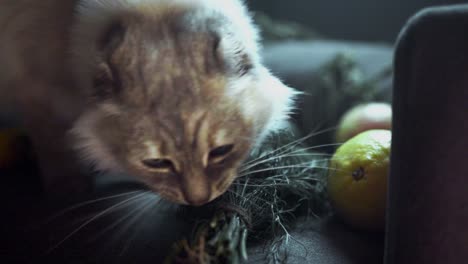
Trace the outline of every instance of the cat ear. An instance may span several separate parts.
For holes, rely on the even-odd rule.
[[[231,39],[224,39],[219,41],[218,48],[218,53],[222,54],[223,60],[228,63],[228,67],[231,73],[238,77],[241,77],[249,73],[253,68],[254,63],[248,53],[242,45],[242,44],[235,40]]]
[[[124,24],[120,20],[115,20],[106,27],[102,34],[98,39],[97,47],[98,51],[101,55],[101,60],[97,66],[93,79],[94,95],[98,98],[106,98],[120,90],[120,84],[117,72],[110,62],[110,57],[123,41],[126,31]]]
[[[236,63],[237,61],[235,69],[239,77],[241,77],[249,73],[253,68],[253,64],[250,58],[246,52],[242,52],[242,53],[237,54]]]
[[[124,38],[126,32],[126,28],[123,21],[118,20],[114,20],[105,28],[101,35],[98,39],[98,43],[97,44],[98,50],[108,55],[112,53],[122,42]]]
[[[94,76],[92,86],[93,84],[93,96],[96,98],[104,99],[109,97],[112,93],[112,92],[116,90],[114,87],[115,86],[113,73],[112,72],[108,64],[103,62],[97,66],[96,72]]]
[[[258,128],[260,132],[257,141],[261,142],[267,135],[271,133],[287,127],[288,121],[289,118],[294,109],[294,103],[300,93],[294,89],[284,84],[283,82],[273,75],[264,67],[260,67],[257,71],[257,79],[251,89],[245,89],[244,95],[243,110],[246,117],[254,118],[259,126]]]

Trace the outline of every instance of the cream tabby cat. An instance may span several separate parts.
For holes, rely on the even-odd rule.
[[[201,205],[213,200],[224,192],[236,177],[238,169],[246,157],[270,132],[281,129],[290,111],[295,91],[284,85],[263,66],[259,55],[258,34],[242,2],[238,0],[8,0],[0,2],[0,97],[11,98],[25,122],[38,154],[46,191],[56,194],[65,194],[84,190],[88,185],[77,160],[83,159],[92,163],[98,170],[123,172],[135,177],[169,200],[182,204]]]

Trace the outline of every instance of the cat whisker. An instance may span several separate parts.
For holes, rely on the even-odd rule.
[[[119,208],[120,207],[125,206],[134,201],[142,197],[146,194],[150,192],[146,190],[146,192],[138,194],[134,196],[124,200],[114,205],[113,205],[102,211],[93,217],[82,224],[60,241],[46,251],[46,255],[50,254],[52,252],[60,246],[71,237],[89,224],[107,214]]]
[[[288,155],[309,150],[325,147],[332,146],[339,146],[343,144],[341,143],[331,143],[329,144],[325,144],[308,147],[299,149],[297,149],[286,154],[277,156],[273,156],[265,159],[266,160],[265,162],[269,160],[273,160],[276,158],[285,157],[289,157]],[[240,173],[244,172],[253,167],[259,164],[263,163],[263,160],[259,160],[259,158],[255,159],[257,162],[253,164],[250,164],[253,162],[249,162],[242,165],[245,166],[247,165],[247,167],[241,169]],[[317,154],[311,153],[301,153],[301,155],[308,156],[306,155],[313,156],[333,156],[329,154],[325,154],[315,153]],[[268,155],[265,155],[260,158],[263,158]],[[277,154],[281,154],[283,153],[279,153]]]
[[[239,172],[240,173],[244,172],[248,170],[257,166],[276,159],[288,158],[293,157],[314,156],[318,156],[322,157],[323,156],[332,156],[328,154],[312,153],[306,153],[294,154],[290,154],[296,152],[297,151],[294,151],[294,152],[288,153],[283,155],[275,156],[270,157],[259,161],[255,163],[242,168]]]
[[[283,183],[280,181],[274,184],[250,184],[246,186],[249,187],[269,187],[273,186],[273,185],[278,187],[287,186],[290,184],[286,181],[283,182]],[[233,185],[237,185],[242,186],[245,184],[239,183],[233,183]],[[310,178],[311,180],[316,178]]]
[[[39,225],[45,225],[49,223],[55,219],[67,213],[72,211],[83,207],[89,205],[103,201],[110,200],[112,199],[130,195],[141,192],[143,192],[142,190],[138,190],[136,191],[132,191],[119,194],[115,195],[112,195],[95,199],[83,202],[80,203],[64,209],[55,214],[48,218],[42,223]]]
[[[242,183],[243,187],[242,191],[241,196],[244,196],[245,194],[245,192],[248,186],[248,184],[250,180],[250,178],[248,178],[246,179],[244,184],[243,185]],[[234,184],[237,184],[235,181]]]
[[[245,178],[239,178],[234,182],[231,184],[234,186],[244,186],[244,188],[251,186],[253,184],[249,184],[249,181],[252,179],[248,177],[243,177]],[[266,179],[262,179],[261,182],[264,182],[268,180],[273,179],[276,177],[285,177],[285,175],[283,174],[278,174],[276,175],[268,176],[268,178]],[[266,184],[263,186],[275,186],[275,183],[271,183],[270,184]],[[245,182],[240,182],[243,180],[245,180]],[[245,190],[246,189],[242,190],[245,191]],[[243,192],[242,195],[244,194]],[[258,183],[258,180],[257,181]]]
[[[327,143],[329,144],[324,144],[312,146],[303,148],[296,150],[297,151],[304,151],[309,150],[322,148],[326,147],[335,146],[340,146],[344,143]]]
[[[297,168],[300,168],[306,166],[304,165],[309,165],[308,168],[314,161],[312,160],[310,161],[306,161],[294,164],[285,165],[265,168],[254,170],[244,171],[247,173],[241,173],[237,176],[239,177],[243,177],[243,176],[255,173],[272,170],[277,169]]]
[[[132,235],[130,237],[126,238],[126,242],[122,249],[122,250],[119,255],[120,256],[124,256],[125,252],[129,249],[132,243],[132,242],[141,230],[143,228],[142,225],[139,225]],[[142,218],[142,216],[146,213],[148,209],[155,205],[154,204],[150,199],[150,203],[147,204],[147,206],[132,218],[127,224],[125,230],[128,230],[131,225],[132,225]],[[121,232],[122,235],[125,232]]]
[[[253,181],[255,182],[268,182],[272,180],[281,179],[287,179],[291,178],[300,177],[306,171],[301,171],[303,172],[292,174],[294,175],[278,174],[269,176],[260,180]],[[248,177],[242,177],[244,178],[239,178],[233,183],[240,184],[245,184],[252,178]],[[275,182],[268,185],[266,186],[273,186],[277,183]],[[314,179],[312,178],[306,178],[309,179]],[[244,180],[245,180],[245,182],[241,182]]]
[[[314,169],[325,169],[335,171],[340,171],[347,172],[347,171],[335,169],[335,168],[326,167],[318,166],[310,166],[301,165],[304,164],[308,164],[306,163],[302,163],[302,164],[298,164],[285,166],[275,167],[267,168],[254,171],[250,171],[247,173],[239,175],[238,178],[245,177],[247,176],[255,173],[268,171],[280,169],[293,169],[297,168]],[[309,162],[308,162],[309,164],[311,163]]]
[[[332,131],[337,129],[337,126],[329,128],[319,131],[315,132],[311,132],[311,133],[301,138],[295,140],[278,148],[265,153],[264,155],[260,157],[247,162],[246,165],[248,165],[253,162],[257,161],[265,156],[271,155],[279,151],[286,151],[292,149],[296,146],[300,144],[310,138],[327,132]],[[283,152],[278,153],[282,155]],[[283,149],[287,148],[286,149],[286,150]]]
[[[127,223],[118,230],[118,232],[114,233],[114,239],[117,239],[123,236],[131,227],[141,214],[143,214],[153,206],[156,206],[160,200],[158,200],[159,196],[152,196],[147,198],[147,200],[148,204],[139,212],[131,217]]]
[[[266,196],[271,197],[271,193],[270,193],[264,188],[257,188],[245,196],[245,201],[249,201],[248,202],[253,204],[253,202],[258,200],[265,204],[269,206],[274,206],[275,201],[267,200],[266,198],[262,198]],[[260,207],[258,207],[262,210],[266,208]],[[275,186],[273,183],[272,186]]]
[[[144,210],[152,201],[148,199],[147,201],[137,206],[121,217],[113,223],[105,228],[88,240],[90,242],[94,241],[98,239],[104,235],[104,234],[117,227],[117,226],[133,216],[138,212]]]
[[[250,204],[257,208],[257,209],[261,210],[265,209],[259,205],[254,203],[255,200],[259,200],[270,205],[271,205],[271,201],[266,200],[260,197],[258,196],[260,195],[256,195],[255,191],[249,195],[253,199],[249,199],[245,196],[242,196],[242,195],[232,190],[228,189],[227,192],[233,195],[237,198],[240,198],[242,202],[241,204],[249,203]]]

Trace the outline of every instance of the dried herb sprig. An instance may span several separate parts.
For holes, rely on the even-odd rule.
[[[225,263],[241,263],[247,259],[247,240],[254,242],[270,239],[269,249],[267,253],[267,261],[273,263],[281,262],[286,256],[283,248],[290,240],[289,230],[296,216],[314,213],[319,214],[326,212],[327,207],[324,197],[323,171],[326,169],[327,159],[320,154],[310,152],[301,145],[302,140],[294,140],[293,134],[285,131],[272,137],[264,143],[262,147],[253,153],[240,171],[240,175],[228,192],[215,202],[203,208],[209,212],[206,217],[200,217],[201,210],[197,210],[193,213],[199,216],[195,234],[191,240],[180,241],[175,245],[173,253],[167,258],[167,263],[188,263],[192,264]]]
[[[174,254],[169,257],[167,263],[188,263],[192,264],[211,263],[241,263],[241,261],[247,260],[247,250],[246,246],[247,236],[247,227],[241,218],[235,214],[218,211],[210,222],[199,225],[193,241],[183,240],[177,243],[175,246]]]

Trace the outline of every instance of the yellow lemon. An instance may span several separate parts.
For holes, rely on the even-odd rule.
[[[391,130],[368,130],[357,135],[346,142],[337,149],[330,162],[328,177],[328,191],[331,202],[338,215],[342,217],[344,221],[348,223],[354,227],[362,229],[375,230],[383,229],[385,225],[385,218],[387,187],[391,140]]]

